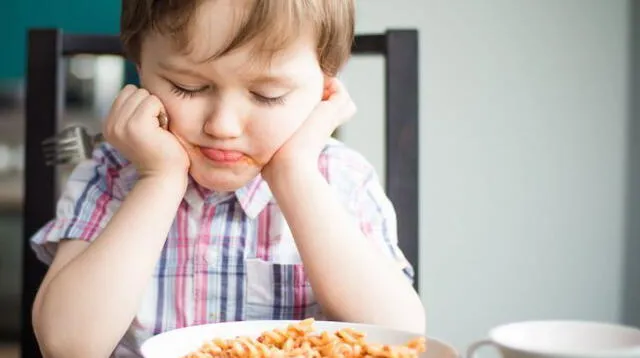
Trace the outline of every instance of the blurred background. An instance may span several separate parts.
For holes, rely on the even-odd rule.
[[[420,186],[421,294],[427,308],[428,334],[447,340],[461,349],[497,324],[528,319],[563,318],[597,320],[640,325],[640,112],[640,0],[362,0],[357,2],[357,33],[378,33],[390,28],[417,28],[420,33]],[[0,343],[9,348],[19,335],[22,174],[26,29],[33,27],[59,27],[70,33],[118,33],[119,1],[96,0],[0,1],[0,31],[4,38],[0,59]],[[384,169],[384,83],[382,58],[353,58],[342,75],[360,109],[358,115],[340,131],[340,138],[366,155],[382,173]],[[68,59],[65,125],[77,122],[98,131],[100,122],[126,78],[126,64],[117,57],[78,56]]]
[[[3,41],[0,59],[0,341],[7,343],[15,342],[19,336],[19,315],[21,284],[21,261],[22,197],[24,121],[24,96],[26,64],[26,41],[27,29],[34,27],[59,27],[72,32],[118,33],[119,1],[102,1],[91,2],[76,0],[47,1],[43,0],[28,0],[24,1],[0,1],[0,31]],[[65,66],[67,83],[66,90],[67,110],[64,115],[66,125],[78,123],[97,129],[107,104],[106,96],[112,100],[123,80],[123,63],[121,58],[78,56],[68,60]]]

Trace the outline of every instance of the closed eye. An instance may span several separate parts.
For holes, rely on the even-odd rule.
[[[173,83],[172,84],[172,89],[171,91],[179,97],[186,98],[192,98],[199,94],[208,90],[210,86],[205,86],[198,88],[192,89],[188,89],[177,85]]]
[[[276,97],[269,97],[261,95],[256,93],[252,93],[254,100],[260,104],[269,105],[267,106],[279,105],[283,105],[285,102],[285,95]]]

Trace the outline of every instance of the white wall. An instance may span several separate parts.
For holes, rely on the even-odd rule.
[[[429,334],[449,341],[461,348],[497,324],[524,319],[571,318],[618,321],[621,317],[625,162],[627,113],[627,1],[609,0],[395,0],[359,0],[358,5],[358,32],[379,32],[391,27],[419,28],[421,41],[420,112],[421,215],[421,285],[428,313]],[[383,91],[381,59],[357,59],[346,70],[344,78],[360,107],[359,116],[343,129],[343,140],[364,152],[382,171],[382,135]]]

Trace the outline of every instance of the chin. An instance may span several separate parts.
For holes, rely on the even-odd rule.
[[[190,173],[194,180],[201,186],[209,190],[219,192],[233,192],[247,185],[254,176],[246,178],[244,176],[240,176],[225,170],[209,169],[205,171],[199,170],[191,170]]]

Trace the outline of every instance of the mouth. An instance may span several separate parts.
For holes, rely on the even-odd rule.
[[[250,157],[243,153],[238,151],[217,149],[215,148],[199,147],[200,151],[204,157],[217,164],[222,165],[231,165],[243,163],[250,163],[254,161]]]

